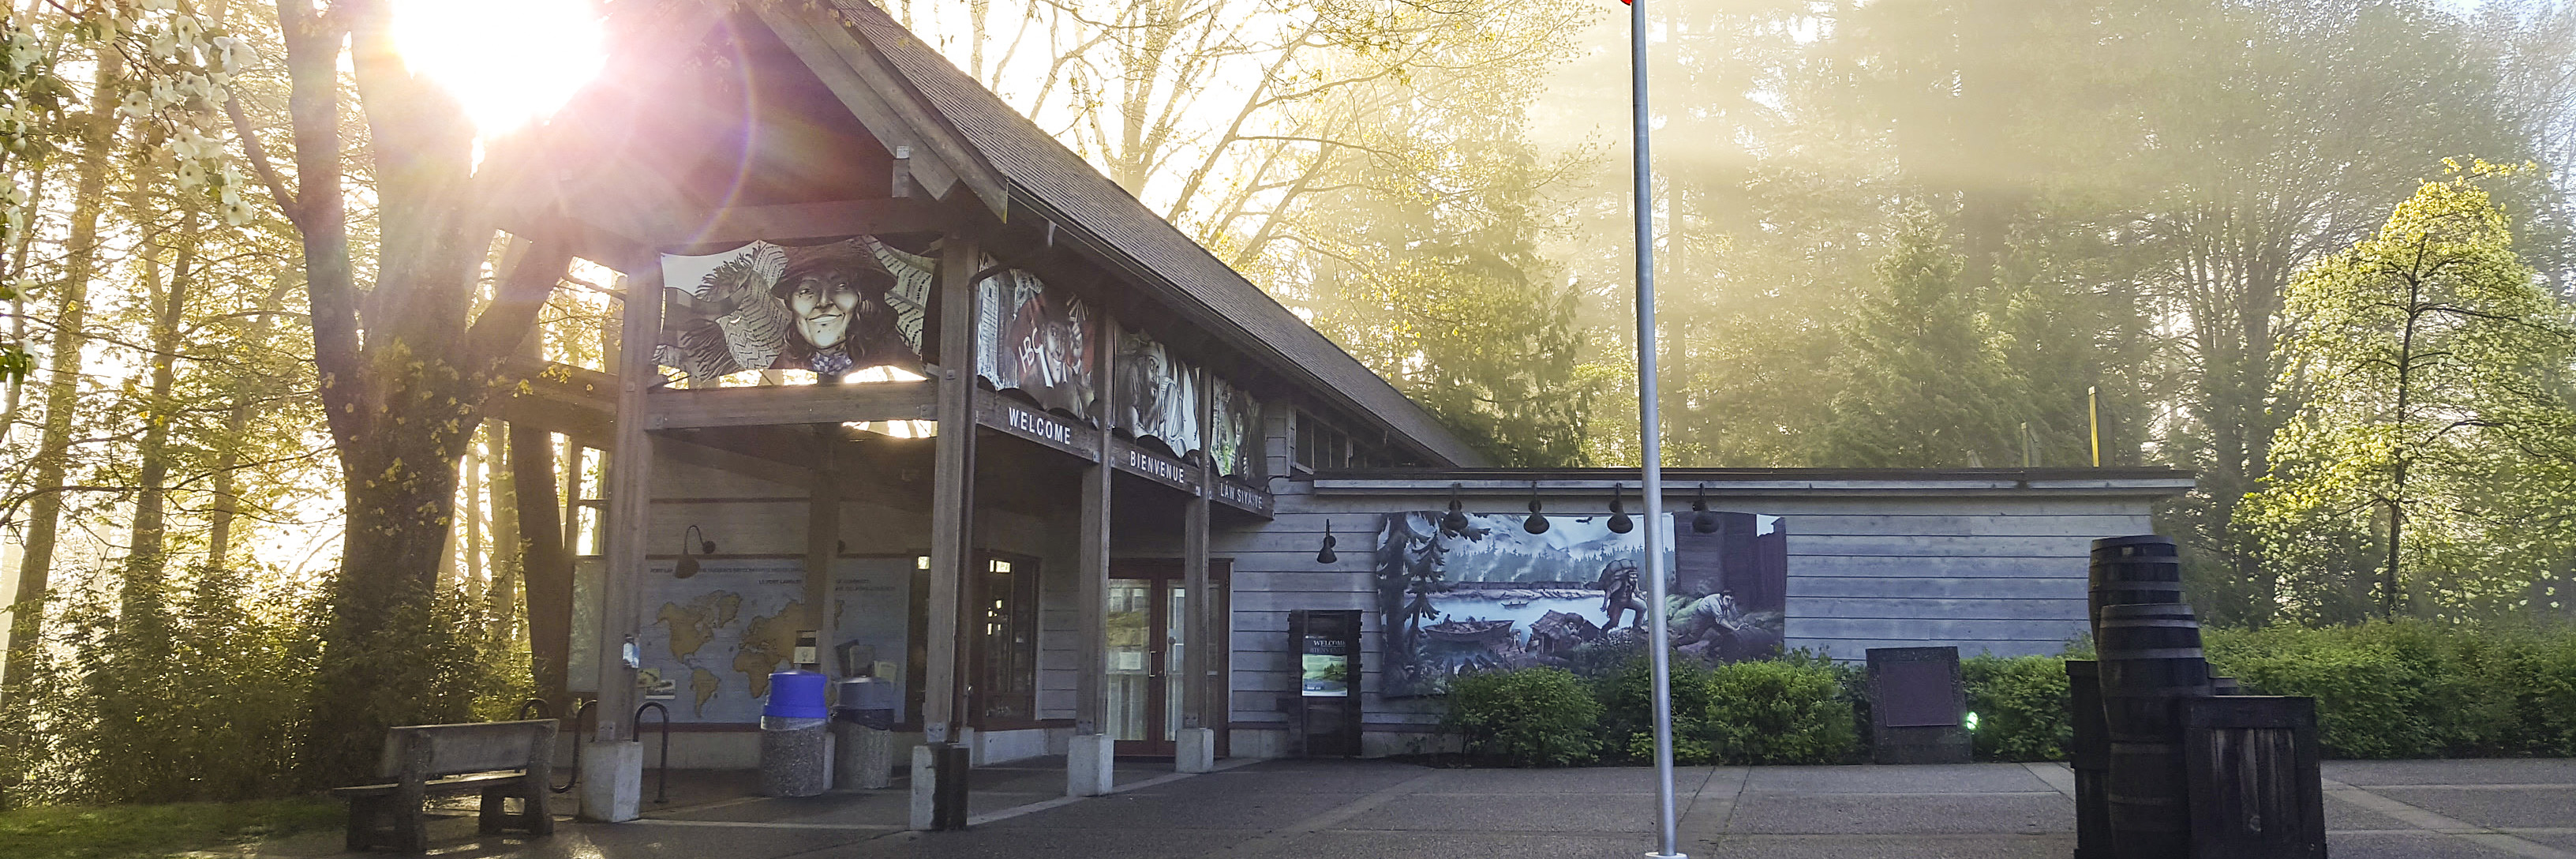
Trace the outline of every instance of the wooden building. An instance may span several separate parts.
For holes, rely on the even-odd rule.
[[[1627,472],[1497,470],[1408,399],[862,0],[680,14],[619,35],[608,71],[530,144],[504,226],[529,242],[557,242],[621,275],[614,356],[601,367],[542,365],[494,413],[519,430],[558,433],[609,457],[592,516],[568,619],[531,625],[571,668],[571,689],[599,700],[585,783],[613,786],[632,771],[635,706],[661,698],[681,725],[678,766],[749,766],[767,673],[801,662],[836,677],[872,675],[902,687],[896,730],[910,743],[964,747],[976,764],[1069,753],[1069,793],[1103,792],[1112,757],[1169,757],[1187,771],[1230,757],[1425,749],[1434,699],[1384,694],[1387,583],[1379,541],[1411,513],[1470,503],[1488,513],[1539,501],[1559,514],[1598,515]],[[2150,504],[2191,484],[2175,471],[2086,469],[1929,472],[1674,470],[1670,504],[1728,511],[1684,576],[1764,570],[1729,593],[1785,606],[1785,643],[1855,659],[1869,645],[1947,643],[2000,653],[2052,652],[2083,625],[2085,540],[2147,531]],[[1321,741],[1299,654],[1329,626],[1357,659],[1338,745]],[[631,816],[604,793],[596,817]],[[914,790],[927,798],[938,776],[917,770]],[[1323,561],[1328,528],[1343,554]]]

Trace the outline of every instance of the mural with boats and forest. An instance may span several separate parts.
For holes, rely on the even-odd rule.
[[[1442,694],[1451,678],[1478,671],[1554,665],[1589,676],[1605,673],[1644,653],[1652,609],[1643,577],[1646,527],[1664,528],[1667,633],[1676,658],[1723,662],[1774,655],[1782,644],[1787,546],[1780,516],[1699,510],[1647,523],[1626,514],[1567,516],[1468,513],[1453,503],[1451,510],[1387,513],[1379,538],[1376,573],[1385,665],[1381,693],[1392,698]]]

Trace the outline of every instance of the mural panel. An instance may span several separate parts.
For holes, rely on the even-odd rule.
[[[674,722],[757,723],[768,690],[770,673],[790,667],[798,632],[806,628],[803,599],[804,563],[801,559],[706,559],[697,573],[685,579],[676,577],[674,560],[651,561],[643,578],[637,638],[641,663],[638,682],[647,698],[667,701]],[[832,628],[824,638],[844,676],[867,674],[906,684],[913,558],[841,558],[834,565],[833,602],[825,618]]]
[[[758,241],[720,254],[662,256],[667,312],[657,358],[662,365],[678,370],[691,386],[711,386],[725,376],[745,371],[804,370],[835,378],[856,368],[919,365],[924,318],[935,274],[935,261],[865,236],[821,245],[787,246]]]
[[[1380,537],[1377,570],[1385,665],[1383,694],[1392,698],[1442,693],[1450,678],[1475,671],[1547,665],[1596,676],[1644,654],[1650,607],[1641,575],[1645,534],[1641,527],[1617,534],[1609,516],[1547,516],[1545,532],[1532,535],[1517,514],[1465,514],[1467,528],[1452,532],[1442,527],[1443,511],[1388,513]],[[1747,540],[1734,561],[1702,534],[1667,541],[1666,569],[1700,573],[1668,579],[1665,615],[1674,658],[1718,662],[1767,656],[1782,643],[1785,540]],[[1757,536],[1777,532],[1779,517],[1718,513],[1745,518]],[[1671,536],[1675,519],[1668,515],[1660,525]]]
[[[978,373],[1000,390],[1021,390],[1045,407],[1087,417],[1096,398],[1096,326],[1090,306],[1063,290],[1048,288],[1036,275],[1014,268],[979,282]],[[987,270],[998,264],[987,256],[980,265]]]
[[[1249,442],[1260,432],[1258,404],[1247,391],[1211,374],[1208,380],[1214,400],[1214,424],[1210,429],[1210,440],[1207,448],[1213,464],[1222,476],[1244,476],[1253,473],[1252,454],[1256,447]]]
[[[1164,345],[1145,334],[1133,333],[1121,336],[1116,355],[1117,424],[1139,439],[1158,439],[1177,456],[1202,449],[1203,437],[1198,405],[1199,370],[1178,362]]]

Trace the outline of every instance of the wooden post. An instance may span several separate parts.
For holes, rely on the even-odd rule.
[[[1077,606],[1078,662],[1074,733],[1085,736],[1104,732],[1107,713],[1105,615],[1111,552],[1110,530],[1115,468],[1112,462],[1115,384],[1113,357],[1120,330],[1114,320],[1102,319],[1095,362],[1098,427],[1096,464],[1085,472],[1080,489],[1080,507]]]
[[[827,675],[835,674],[832,646],[833,633],[827,624],[833,615],[830,606],[833,595],[833,566],[839,552],[838,483],[834,458],[840,427],[817,424],[815,435],[818,451],[808,503],[809,515],[803,597],[806,604],[805,628],[816,633],[815,669]],[[848,671],[850,666],[840,666],[841,671]]]
[[[923,722],[927,743],[953,742],[966,721],[963,599],[970,572],[975,432],[972,410],[977,289],[970,281],[979,257],[975,243],[953,233],[942,241],[938,308],[938,383],[930,570],[926,608],[926,668]]]
[[[618,392],[615,437],[605,490],[608,502],[605,559],[600,580],[597,741],[621,740],[627,732],[626,717],[636,706],[635,671],[624,662],[625,648],[636,632],[640,581],[644,573],[647,546],[653,439],[644,429],[647,393],[656,377],[653,345],[659,340],[663,285],[658,255],[649,253],[630,263],[622,310],[623,321],[617,365]]]
[[[1195,486],[1185,519],[1185,583],[1187,599],[1184,633],[1183,728],[1207,728],[1210,695],[1206,679],[1215,663],[1210,648],[1211,592],[1209,582],[1209,558],[1208,535],[1211,498],[1212,457],[1204,450],[1212,391],[1207,370],[1200,368],[1197,411],[1200,420],[1201,454],[1197,461]]]

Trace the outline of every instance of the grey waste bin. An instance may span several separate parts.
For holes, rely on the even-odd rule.
[[[891,786],[894,761],[891,731],[898,694],[894,683],[873,677],[857,677],[835,682],[836,701],[831,728],[836,740],[835,787],[841,789],[879,789]]]

